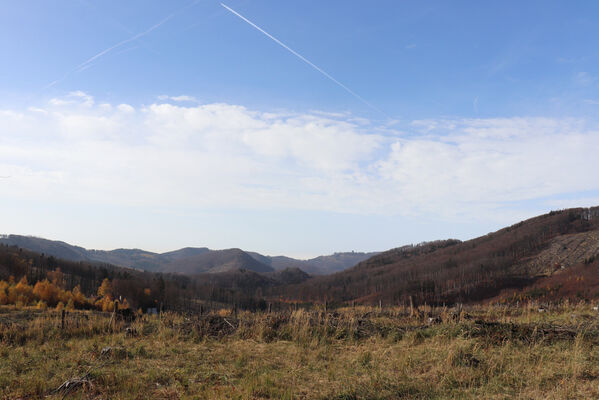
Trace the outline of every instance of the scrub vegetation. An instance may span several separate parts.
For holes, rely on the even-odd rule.
[[[394,399],[513,398],[534,399],[599,398],[599,327],[597,313],[589,303],[564,303],[543,308],[531,302],[521,306],[492,304],[455,308],[405,307],[350,307],[335,309],[291,307],[285,311],[269,313],[223,309],[200,315],[188,315],[170,312],[124,320],[116,311],[111,313],[88,310],[61,311],[11,306],[0,306],[0,397],[8,399],[198,399]]]

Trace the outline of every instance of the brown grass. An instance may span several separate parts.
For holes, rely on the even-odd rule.
[[[599,337],[595,311],[588,305],[565,305],[541,312],[532,305],[519,308],[489,306],[469,309],[458,316],[447,310],[427,310],[412,317],[404,309],[344,309],[329,313],[302,310],[284,314],[239,313],[237,317],[230,315],[191,317],[168,313],[158,316],[146,316],[129,325],[122,321],[111,323],[109,314],[76,311],[67,317],[67,328],[61,329],[60,313],[0,307],[0,398],[12,399],[61,398],[86,399],[338,399],[501,399],[510,398],[531,399],[598,398],[599,394]],[[67,393],[53,391],[64,382],[75,377],[85,377],[90,382]],[[427,325],[429,312],[440,317],[441,323]],[[101,350],[107,347],[113,349],[103,356]]]

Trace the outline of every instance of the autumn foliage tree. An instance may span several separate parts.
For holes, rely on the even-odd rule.
[[[79,309],[95,307],[103,311],[113,311],[115,307],[115,302],[113,299],[113,289],[112,284],[109,279],[104,279],[98,288],[96,298],[87,298],[79,286],[75,286],[71,291],[64,289],[64,274],[58,269],[47,275],[51,280],[45,279],[37,281],[33,286],[29,284],[26,276],[23,276],[16,284],[14,278],[10,277],[8,281],[0,280],[0,305],[35,306],[40,309],[44,309],[51,307],[58,309],[65,309],[69,310],[79,308]],[[131,308],[126,298],[119,303],[118,308],[119,310]]]
[[[97,292],[98,298],[95,303],[97,307],[103,311],[114,311],[114,302],[112,296],[113,291],[111,282],[107,278],[104,279]]]
[[[34,298],[33,294],[33,290],[32,286],[28,284],[27,277],[25,276],[15,285],[10,287],[8,293],[9,298],[11,303],[16,304],[28,305]]]

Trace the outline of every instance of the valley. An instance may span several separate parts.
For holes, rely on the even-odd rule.
[[[553,211],[469,241],[450,239],[399,247],[376,254],[344,270],[328,275],[311,275],[292,263],[279,270],[281,260],[235,249],[219,251],[193,247],[162,254],[133,250],[95,251],[37,238],[4,236],[0,254],[0,396],[9,399],[135,399],[240,398],[363,399],[592,398],[598,396],[599,292],[599,208]],[[136,267],[111,264],[106,260],[134,263]],[[160,265],[145,270],[140,265]]]

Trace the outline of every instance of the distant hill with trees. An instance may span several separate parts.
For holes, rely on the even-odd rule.
[[[50,300],[48,304],[71,301],[96,307],[109,308],[108,300],[97,292],[102,285],[109,285],[111,299],[126,298],[131,307],[143,309],[160,306],[166,309],[193,310],[205,304],[231,304],[250,309],[265,308],[267,303],[313,302],[377,304],[448,304],[475,302],[558,301],[566,298],[592,300],[599,298],[599,207],[553,211],[468,241],[449,239],[399,247],[372,256],[343,271],[327,275],[310,275],[305,271],[309,262],[316,266],[322,260],[330,269],[339,268],[366,255],[362,253],[341,253],[312,260],[297,260],[280,257],[269,257],[236,249],[215,251],[204,248],[187,248],[163,254],[124,249],[109,251],[88,250],[61,242],[11,235],[0,238],[0,280],[5,282],[0,288],[0,299],[18,300],[18,291],[36,294],[26,298],[29,302]],[[115,266],[115,262],[130,263],[132,267]],[[36,252],[26,248],[35,246]],[[57,291],[49,283],[56,285]]]
[[[284,288],[287,295],[303,300],[318,301],[354,301],[366,303],[384,302],[407,304],[411,298],[413,302],[433,304],[482,301],[495,298],[500,299],[515,293],[522,298],[540,282],[555,282],[555,287],[548,288],[555,298],[564,286],[559,277],[576,269],[582,269],[599,277],[599,207],[554,211],[516,224],[478,238],[462,242],[458,240],[444,240],[401,247],[378,254],[343,272],[314,278],[301,284]],[[580,294],[594,297],[599,296],[599,285],[590,287],[580,279],[576,285]],[[565,295],[571,295],[573,291],[571,287]]]
[[[205,247],[196,248],[188,247],[165,253],[156,253],[138,249],[90,250],[61,241],[50,240],[31,236],[11,235],[0,236],[0,243],[19,247],[65,260],[78,261],[98,262],[155,272],[163,272],[193,274],[226,272],[244,269],[262,273],[284,270],[290,268],[298,268],[311,275],[327,274],[340,271],[353,266],[362,261],[378,253],[367,253],[353,252],[337,253],[327,256],[321,256],[307,260],[301,260],[283,256],[265,256],[255,252],[247,252],[239,249],[212,250]]]

